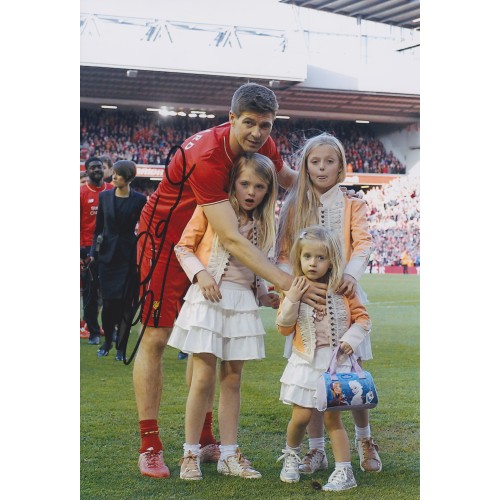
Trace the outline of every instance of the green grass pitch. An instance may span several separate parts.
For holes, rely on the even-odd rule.
[[[350,499],[368,500],[419,499],[419,275],[366,275],[360,281],[371,302],[367,306],[373,322],[372,345],[374,359],[364,364],[374,377],[379,397],[379,405],[370,412],[372,433],[380,448],[383,470],[379,474],[361,472],[356,451],[352,447],[352,461],[358,488],[340,493],[315,491],[312,486],[312,479],[324,484],[332,470],[333,458],[327,438],[329,469],[309,477],[304,475],[299,483],[285,484],[278,479],[282,464],[276,462],[284,445],[290,408],[279,401],[279,379],[286,363],[282,356],[284,339],[274,328],[275,311],[261,308],[262,316],[266,330],[266,360],[246,362],[243,374],[241,416],[238,442],[243,451],[263,477],[259,480],[247,480],[219,475],[214,464],[202,464],[203,481],[180,481],[178,464],[184,439],[184,407],[187,390],[184,379],[186,362],[177,360],[177,350],[167,347],[164,357],[164,388],[160,411],[160,423],[165,459],[171,471],[171,478],[159,480],[140,476],[137,465],[138,451],[140,443],[136,408],[132,383],[132,366],[114,361],[114,348],[106,358],[97,358],[96,348],[81,340],[80,368],[81,372],[80,402],[81,414],[80,439],[81,470],[80,475],[81,499],[213,499],[220,498],[249,499],[299,499],[319,495]],[[354,435],[354,425],[350,414],[346,411],[343,416],[351,442]],[[133,331],[130,343],[138,337]],[[216,410],[213,415],[217,433]],[[302,450],[308,449],[306,439]]]

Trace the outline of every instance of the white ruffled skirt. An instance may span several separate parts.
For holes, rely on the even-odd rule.
[[[332,350],[328,347],[319,349],[315,352],[312,364],[307,361],[293,352],[290,357],[280,380],[281,384],[280,399],[285,404],[295,404],[305,408],[316,408],[316,395],[318,379],[321,378],[328,367],[332,354]],[[351,372],[351,364],[350,360],[347,356],[341,363],[337,365],[337,373]]]
[[[211,353],[223,361],[261,359],[265,357],[264,337],[265,333],[253,291],[247,286],[225,281],[219,284],[222,297],[221,302],[213,303],[204,298],[197,284],[191,285],[185,297],[183,306],[175,323],[169,340],[168,345],[187,353]]]

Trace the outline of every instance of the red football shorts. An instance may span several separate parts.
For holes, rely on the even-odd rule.
[[[174,321],[182,305],[183,298],[190,286],[190,282],[176,258],[172,243],[166,242],[159,255],[154,255],[150,243],[143,246],[141,240],[138,245],[138,261],[140,268],[141,283],[140,287],[141,307],[141,319],[143,325],[159,328],[164,327],[173,327]],[[141,254],[144,249],[144,255]]]

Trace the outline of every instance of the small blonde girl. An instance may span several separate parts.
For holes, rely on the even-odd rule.
[[[237,435],[240,404],[240,387],[242,371],[245,360],[265,358],[264,339],[265,331],[259,315],[259,304],[278,307],[279,297],[275,294],[269,294],[265,284],[228,252],[208,222],[201,207],[197,207],[175,248],[177,258],[192,283],[184,299],[184,304],[175,323],[168,345],[191,355],[192,367],[191,381],[186,406],[184,456],[181,460],[180,479],[201,481],[200,456],[200,438],[207,410],[211,411],[216,380],[217,359],[220,359],[220,394],[218,416],[221,443],[217,471],[222,474],[257,480],[261,475],[242,454],[237,443]],[[265,253],[269,252],[275,241],[275,218],[274,211],[277,181],[272,160],[256,152],[240,157],[234,166],[231,174],[228,197],[238,217],[239,231]]]
[[[290,257],[295,277],[292,286],[282,299],[276,321],[279,333],[292,337],[293,350],[280,380],[281,384],[280,400],[293,406],[291,418],[288,425],[286,446],[279,460],[284,460],[280,478],[284,482],[297,482],[300,478],[299,467],[302,463],[300,456],[301,444],[316,406],[316,390],[318,381],[328,366],[333,351],[338,345],[342,354],[338,368],[338,372],[351,371],[351,365],[348,355],[353,353],[359,358],[359,347],[370,332],[371,322],[366,309],[355,293],[348,296],[338,293],[344,267],[342,244],[338,234],[319,225],[315,225],[302,230],[291,249]],[[341,419],[341,412],[327,411],[324,415],[324,422],[329,434],[336,465],[323,491],[337,491],[346,490],[357,486],[352,470],[349,440]],[[328,283],[326,312],[321,312],[302,302],[302,296],[309,286],[307,281]]]
[[[367,220],[366,204],[364,200],[345,196],[339,187],[346,177],[346,162],[343,144],[335,137],[325,132],[307,140],[299,152],[299,173],[298,180],[287,196],[280,213],[277,242],[277,257],[281,267],[289,272],[288,255],[293,242],[302,229],[313,224],[319,224],[336,232],[341,239],[346,263],[341,276],[339,292],[348,295],[357,293],[363,303],[367,303],[367,297],[358,283],[368,265],[372,242]],[[355,423],[356,445],[360,460],[360,466],[363,471],[379,472],[382,467],[377,445],[372,438],[368,410],[359,410],[352,413]],[[324,448],[324,440],[322,414],[315,411],[308,429],[309,441],[309,450],[306,454],[300,469],[302,473],[311,474],[320,469],[325,469],[328,465]],[[358,350],[362,361],[372,359],[371,341],[368,336]],[[285,358],[291,354],[290,338],[285,342]]]

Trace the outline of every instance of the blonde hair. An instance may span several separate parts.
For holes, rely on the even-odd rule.
[[[290,261],[292,265],[294,275],[299,276],[304,275],[300,262],[303,246],[306,241],[317,242],[323,244],[330,263],[330,269],[327,274],[327,280],[328,288],[336,292],[342,280],[344,265],[344,253],[342,243],[338,233],[319,225],[313,225],[303,229],[293,243],[290,253]]]
[[[270,251],[274,244],[276,235],[275,224],[275,208],[277,193],[277,180],[273,162],[267,157],[258,153],[248,153],[241,156],[236,162],[231,172],[229,186],[229,200],[238,217],[239,216],[246,216],[246,212],[240,207],[235,195],[235,188],[236,182],[244,168],[251,169],[257,177],[267,184],[268,187],[267,192],[262,201],[253,211],[253,218],[257,223],[259,248],[266,253]]]
[[[323,133],[307,140],[297,154],[299,161],[299,172],[298,179],[287,195],[280,211],[277,242],[277,256],[289,249],[300,230],[307,226],[318,224],[318,209],[321,204],[308,174],[307,163],[309,156],[314,148],[325,145],[332,147],[339,156],[339,173],[335,185],[346,179],[346,161],[345,152],[342,144],[334,135]]]

